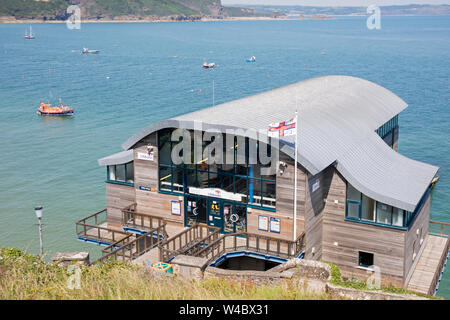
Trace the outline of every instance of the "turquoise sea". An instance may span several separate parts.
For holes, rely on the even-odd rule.
[[[97,159],[121,150],[121,144],[140,129],[157,121],[210,106],[212,102],[212,82],[215,82],[215,104],[225,102],[312,77],[334,74],[352,75],[373,81],[391,90],[405,100],[410,106],[400,115],[399,151],[406,156],[440,166],[440,180],[433,191],[431,214],[433,220],[450,221],[450,16],[430,17],[382,17],[382,30],[367,30],[365,18],[342,18],[324,21],[254,21],[175,23],[83,24],[80,30],[68,30],[65,24],[32,24],[36,40],[23,40],[23,35],[28,24],[4,24],[0,26],[0,246],[15,246],[38,254],[39,245],[34,206],[44,205],[44,247],[50,256],[57,251],[89,250],[98,254],[98,247],[77,241],[75,234],[75,221],[105,207],[105,169],[97,165]],[[76,115],[72,119],[44,118],[35,115],[40,100],[57,104],[59,98],[76,109]],[[450,298],[450,272],[448,267],[437,294]],[[82,55],[82,47],[101,50],[99,55]],[[216,63],[216,68],[205,70],[201,67],[204,60]],[[244,62],[251,55],[256,55],[257,63]]]

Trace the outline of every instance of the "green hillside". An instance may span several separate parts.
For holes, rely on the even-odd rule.
[[[18,19],[38,19],[61,20],[67,19],[66,8],[71,5],[78,5],[81,9],[82,19],[95,19],[120,17],[132,17],[137,18],[171,16],[229,16],[242,13],[246,15],[251,15],[252,10],[236,8],[226,8],[222,6],[220,0],[0,0],[0,16],[12,16]]]

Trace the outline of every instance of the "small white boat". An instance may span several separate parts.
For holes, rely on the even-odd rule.
[[[25,34],[23,38],[26,39],[35,39],[35,37],[32,33],[32,28],[30,24],[30,31],[28,35],[26,30],[25,29]]]
[[[249,62],[256,62],[256,58],[257,57],[253,56],[245,61]]]
[[[90,50],[87,48],[83,48],[83,49],[82,53],[85,54],[98,54],[99,52],[99,50]]]
[[[216,63],[208,63],[205,61],[203,65],[203,68],[214,68],[215,64]]]

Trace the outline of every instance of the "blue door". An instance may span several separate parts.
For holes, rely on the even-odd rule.
[[[209,199],[208,202],[209,213],[208,216],[208,225],[216,227],[223,231],[223,218],[221,213],[222,211],[222,204],[220,200]]]

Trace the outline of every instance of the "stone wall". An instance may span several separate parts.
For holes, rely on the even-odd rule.
[[[328,294],[334,298],[339,299],[339,298],[356,300],[425,300],[428,298],[412,295],[395,294],[374,290],[361,290],[342,287],[330,284],[331,276],[331,269],[329,265],[325,263],[311,260],[307,260],[295,258],[266,271],[244,270],[229,270],[207,266],[207,259],[195,257],[179,255],[172,262],[174,273],[184,278],[200,280],[204,278],[216,277],[229,281],[250,281],[257,285],[281,285],[287,281],[304,292],[318,294]]]
[[[337,286],[327,283],[326,286],[326,293],[330,294],[333,298],[341,298],[355,300],[428,300],[428,298],[414,295],[402,294],[396,294],[390,293],[374,290],[361,290]]]

